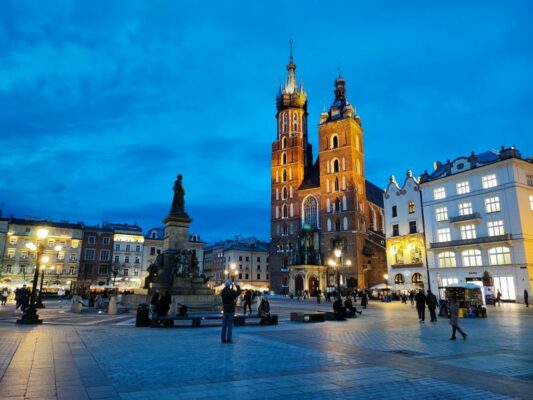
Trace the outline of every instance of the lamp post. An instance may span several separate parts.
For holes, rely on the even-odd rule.
[[[38,297],[36,301],[36,308],[45,308],[44,304],[42,302],[42,296],[43,284],[46,270],[46,266],[43,265],[42,268],[41,279],[39,293]],[[57,262],[58,253],[62,250],[62,246],[58,245],[53,248],[56,252],[56,260]],[[45,264],[49,261],[49,257],[47,256],[43,256],[42,259],[43,264]],[[55,267],[51,267],[51,270],[54,270]]]
[[[339,261],[335,264],[337,264],[337,287],[338,295],[339,299],[341,297],[340,286],[340,273],[341,265],[343,268],[343,257],[342,259],[343,254],[341,249],[338,248],[334,250],[335,257]]]
[[[37,245],[31,242],[26,245],[29,249],[33,251],[37,251],[36,263],[36,267],[34,272],[34,276],[31,294],[30,295],[30,299],[29,306],[23,314],[21,318],[17,320],[17,324],[42,324],[43,320],[38,317],[35,301],[36,301],[36,296],[37,284],[39,277],[39,272],[44,250],[44,245],[43,241],[48,235],[48,230],[44,229],[39,229],[37,233],[39,240]]]
[[[388,280],[389,276],[386,272],[383,276],[384,280],[385,280],[386,288],[386,295],[384,296],[388,296]]]

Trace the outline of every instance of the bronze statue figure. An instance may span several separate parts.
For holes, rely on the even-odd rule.
[[[171,208],[169,215],[174,216],[186,215],[185,210],[185,200],[184,202],[185,191],[182,185],[182,175],[178,174],[173,188],[174,192],[174,195]]]

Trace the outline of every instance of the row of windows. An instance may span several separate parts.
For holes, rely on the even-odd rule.
[[[124,256],[124,262],[125,264],[129,264],[131,259],[132,261],[133,259],[128,256]],[[116,263],[120,263],[120,256],[116,255],[115,254],[113,262]],[[140,264],[140,257],[135,257],[134,260],[134,264]]]
[[[415,213],[415,205],[414,201],[410,201],[408,204],[408,213],[411,214]],[[392,217],[397,217],[398,212],[397,207],[395,204],[393,207],[392,205]]]
[[[415,221],[409,221],[409,234],[413,234],[418,232],[417,229],[417,222]],[[399,224],[393,224],[392,227],[392,236],[400,236]]]
[[[501,211],[501,207],[500,200],[499,196],[495,196],[484,199],[485,211],[488,214]],[[472,203],[469,201],[461,203],[458,204],[458,211],[460,216],[464,216],[473,214],[473,210]],[[435,209],[435,217],[437,222],[446,221],[449,219],[448,212],[448,207],[444,206]]]
[[[502,220],[495,220],[487,222],[487,228],[488,236],[492,237],[496,236],[500,236],[505,234],[504,224]],[[468,224],[460,226],[460,236],[462,240],[472,239],[476,239],[477,235],[476,226],[473,224]],[[443,228],[441,229],[437,229],[437,242],[447,242],[451,241],[451,232],[450,228]]]
[[[49,239],[46,244],[46,247],[50,248],[54,248],[56,245],[60,245],[64,249],[67,245],[67,241],[65,240],[59,240]],[[11,245],[15,245],[19,242],[19,238],[16,236],[10,236],[9,243]],[[71,248],[78,248],[79,244],[80,243],[76,240],[72,240],[70,244],[71,244]],[[29,243],[33,241],[30,239],[21,239],[21,244],[25,245]]]
[[[289,188],[285,187],[282,188],[281,193],[281,198],[282,200],[286,200],[290,197],[291,199],[293,196],[293,189],[291,185]],[[276,200],[279,200],[279,195],[280,193],[279,188],[276,188]]]
[[[282,112],[279,117],[279,129],[281,133],[288,133],[291,126],[290,122],[292,119],[292,130],[298,132],[300,123],[305,127],[305,117],[304,115],[301,121],[297,112],[292,112],[292,118],[289,112]],[[286,148],[286,142],[284,143],[282,139],[282,148]]]
[[[498,185],[496,174],[491,174],[482,177],[481,181],[483,189],[487,189],[495,187]],[[456,191],[458,195],[470,193],[470,186],[468,181],[464,181],[456,184]],[[434,200],[440,200],[446,198],[446,192],[444,187],[438,187],[433,190],[433,194]]]
[[[96,250],[94,249],[86,249],[84,254],[85,258],[85,260],[95,260],[96,258]],[[101,250],[100,252],[100,256],[99,260],[104,261],[108,261],[110,258],[110,251],[108,250]]]
[[[243,260],[243,256],[239,256],[238,259],[238,261],[243,261],[249,262],[250,258],[249,256],[245,256]],[[258,256],[256,259],[257,262],[261,262],[261,257]],[[228,262],[232,261],[231,260],[231,256],[228,256],[227,259]]]
[[[96,239],[97,237],[93,235],[91,235],[87,237],[87,243],[90,244],[96,244]],[[108,236],[103,236],[102,239],[102,244],[105,245],[109,245],[111,240],[112,239]]]
[[[140,252],[141,250],[141,246],[139,245],[135,245],[135,250],[132,250],[133,247],[129,244],[126,244],[125,247],[121,247],[121,245],[117,243],[116,245],[115,243],[115,251],[121,251],[121,249],[122,249],[127,252],[131,251]]]
[[[292,243],[288,243],[284,246],[285,245],[277,245],[276,248],[276,252],[278,253],[289,252],[293,251],[293,247]]]
[[[423,278],[421,274],[419,273],[414,273],[411,278],[411,282],[414,284],[419,284],[423,283]],[[403,275],[404,274],[396,274],[394,277],[394,283],[397,284],[405,284],[405,279]]]
[[[20,258],[23,259],[30,259],[28,258],[36,259],[37,255],[38,254],[27,251],[25,251],[20,253]],[[10,259],[16,258],[16,249],[8,249],[7,252],[7,258],[12,258]],[[63,251],[57,253],[56,259],[59,260],[64,260],[65,258],[65,252],[61,252]],[[77,261],[78,257],[77,253],[71,253],[70,256],[69,260],[72,261]]]
[[[511,264],[511,260],[510,249],[507,247],[495,247],[488,250],[488,259],[490,265],[506,265]],[[462,263],[464,267],[482,266],[482,255],[480,250],[476,249],[471,249],[461,252]],[[456,254],[452,251],[446,251],[438,254],[438,265],[443,268],[450,267],[456,267]]]
[[[76,267],[72,266],[67,269],[56,269],[52,271],[48,269],[44,270],[46,275],[60,275],[64,274],[75,275],[76,273]],[[30,268],[26,265],[20,265],[19,267],[18,274],[25,275],[25,274],[34,273],[34,268]],[[18,273],[14,271],[13,265],[7,264],[5,267],[5,274],[14,274]]]

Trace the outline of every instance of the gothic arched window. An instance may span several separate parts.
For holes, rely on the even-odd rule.
[[[339,191],[339,179],[337,178],[335,178],[334,187],[334,191]]]
[[[339,139],[337,135],[333,135],[331,139],[331,147],[332,149],[340,147],[339,146]]]
[[[282,182],[286,182],[287,180],[287,172],[288,171],[284,170],[282,172]]]
[[[285,200],[288,198],[288,192],[286,187],[285,186],[282,190],[282,199]]]
[[[285,149],[287,146],[287,138],[285,137],[283,137],[281,141],[281,145],[282,149]]]
[[[288,209],[287,205],[283,205],[282,212],[282,217],[284,218],[288,218]]]
[[[305,199],[303,206],[304,208],[304,224],[310,224],[311,228],[315,228],[318,226],[317,215],[318,206],[317,201],[313,196],[310,196]]]
[[[404,284],[405,282],[404,276],[401,274],[396,274],[394,278],[394,283],[397,284]]]
[[[335,173],[339,172],[340,170],[339,164],[339,160],[338,159],[334,159],[332,162],[332,172]]]
[[[294,113],[293,116],[293,129],[294,131],[298,131],[298,117],[297,113]]]
[[[281,158],[281,165],[285,165],[287,162],[287,157],[286,153],[282,153]]]
[[[288,125],[289,123],[288,119],[288,115],[287,113],[283,113],[283,133],[287,133],[288,129]]]

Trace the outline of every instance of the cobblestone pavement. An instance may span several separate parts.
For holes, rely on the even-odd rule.
[[[134,327],[134,315],[110,316],[92,313],[73,315],[54,305],[39,313],[46,319],[43,326],[19,326],[14,324],[13,307],[9,305],[0,312],[0,399],[7,399],[244,399],[413,399],[533,399],[533,310],[514,304],[505,304],[499,308],[490,308],[488,319],[464,319],[460,324],[468,334],[467,340],[450,341],[450,327],[447,320],[441,319],[436,323],[419,324],[416,312],[411,306],[394,303],[372,303],[360,318],[343,322],[304,324],[288,322],[290,310],[330,309],[331,305],[295,300],[271,299],[272,310],[280,314],[280,325],[268,327],[256,326],[239,327],[234,330],[235,344],[220,344],[219,328],[158,329]]]

